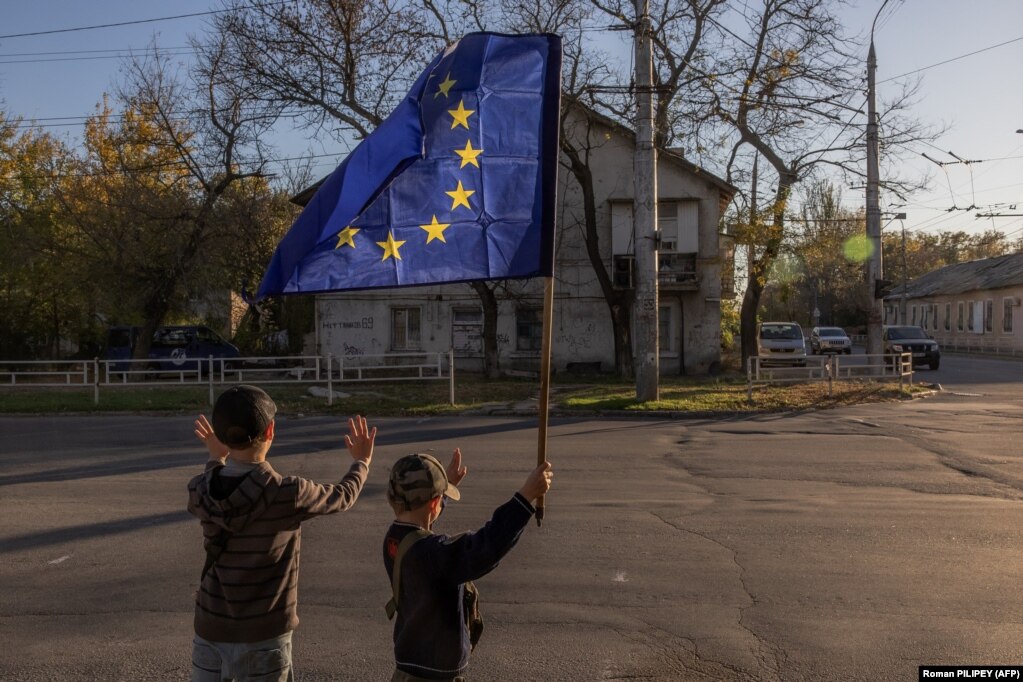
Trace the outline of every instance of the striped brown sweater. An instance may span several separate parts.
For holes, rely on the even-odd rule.
[[[206,545],[216,541],[225,530],[231,533],[223,552],[202,581],[197,594],[194,624],[196,634],[212,642],[253,642],[277,637],[298,627],[297,592],[301,538],[301,522],[314,516],[346,510],[354,504],[368,476],[368,466],[356,461],[339,483],[326,485],[295,476],[282,477],[266,462],[262,462],[248,474],[240,478],[220,476],[223,462],[211,459],[203,473],[189,481],[188,511],[201,520]]]

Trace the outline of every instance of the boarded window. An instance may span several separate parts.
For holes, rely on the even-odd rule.
[[[1003,301],[1003,332],[1013,332],[1013,315],[1014,299],[1010,298],[1005,298]]]
[[[476,357],[482,354],[482,339],[483,317],[482,311],[477,308],[453,308],[452,313],[452,347],[456,355],[463,357]]]

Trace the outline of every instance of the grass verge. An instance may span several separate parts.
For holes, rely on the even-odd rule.
[[[660,384],[660,401],[636,403],[634,384],[604,377],[582,377],[558,376],[552,383],[552,407],[582,414],[618,410],[635,412],[666,411],[712,414],[753,413],[825,408],[868,402],[896,400],[911,394],[907,391],[901,394],[894,383],[834,382],[833,395],[828,397],[826,384],[755,387],[752,403],[747,400],[745,383],[738,379],[696,379],[664,377]],[[540,383],[534,379],[505,379],[488,381],[479,376],[463,373],[456,379],[456,405],[449,405],[449,387],[447,381],[393,382],[335,384],[335,389],[348,395],[328,406],[325,398],[308,394],[309,385],[264,385],[283,413],[389,416],[454,414],[487,407],[505,407],[517,404],[534,405]],[[196,413],[209,410],[208,387],[121,387],[101,388],[99,405],[93,403],[92,388],[56,389],[0,386],[0,413],[43,414],[107,412],[149,412]],[[223,388],[214,387],[215,395]],[[925,390],[916,386],[914,392]]]

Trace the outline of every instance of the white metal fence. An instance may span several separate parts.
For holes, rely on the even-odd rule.
[[[327,404],[332,404],[335,386],[357,382],[449,380],[449,401],[454,404],[454,351],[434,353],[412,353],[365,355],[350,357],[316,356],[258,357],[183,359],[174,367],[174,361],[149,359],[136,360],[30,361],[0,361],[0,388],[92,389],[94,404],[99,404],[101,390],[143,386],[208,387],[210,405],[214,402],[214,389],[225,384],[252,383],[265,384],[325,384]]]
[[[843,360],[841,356],[808,356],[803,364],[782,364],[778,359],[755,356],[748,358],[747,371],[747,398],[752,401],[754,385],[827,382],[829,398],[833,395],[833,382],[844,380],[898,380],[901,391],[907,383],[911,388],[913,377],[912,353],[903,354],[861,355]]]

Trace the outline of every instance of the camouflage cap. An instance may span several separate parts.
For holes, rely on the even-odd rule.
[[[391,468],[388,489],[388,498],[392,503],[402,504],[408,512],[419,507],[435,497],[442,494],[454,500],[460,500],[460,494],[456,487],[449,483],[445,469],[437,459],[430,454],[417,453],[401,457]]]

